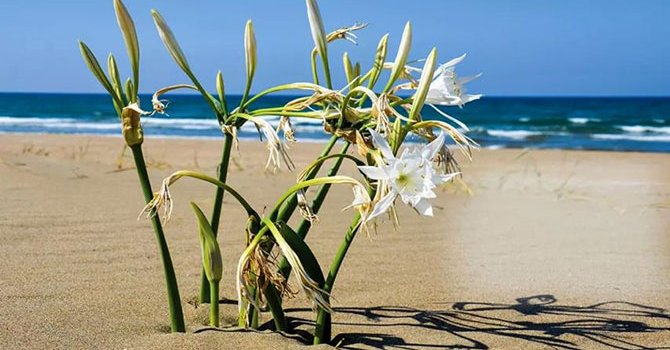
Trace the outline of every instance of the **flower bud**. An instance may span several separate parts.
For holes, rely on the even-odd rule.
[[[246,24],[245,31],[244,41],[246,65],[247,79],[249,85],[253,78],[255,73],[257,61],[257,48],[256,41],[254,33],[252,21],[248,20]]]
[[[429,89],[433,79],[433,75],[435,67],[437,52],[436,48],[433,48],[428,56],[424,65],[417,89],[413,99],[412,106],[409,115],[409,119],[416,121],[418,120],[418,115],[423,106]]]
[[[115,92],[110,82],[102,69],[99,64],[97,59],[87,45],[81,41],[79,41],[79,45],[80,51],[85,63],[96,78],[109,94],[116,98]]]
[[[385,61],[387,55],[388,41],[388,34],[385,34],[381,39],[377,47],[376,55],[374,60],[369,82],[368,84],[368,88],[372,89],[376,83],[383,69],[383,65]]]
[[[306,0],[307,9],[311,32],[313,39],[315,45],[317,49],[319,54],[323,59],[327,57],[327,38],[318,5],[316,0]]]
[[[162,16],[157,11],[152,9],[152,15],[159,34],[165,46],[172,57],[179,66],[187,75],[191,76],[192,74],[187,60],[174,35]]]
[[[407,60],[411,46],[412,34],[411,26],[410,22],[407,22],[405,27],[403,33],[399,47],[393,67],[391,71],[391,75],[389,80],[387,84],[384,89],[384,92],[388,92],[397,79],[398,79],[403,71],[404,71]]]
[[[114,7],[119,27],[123,35],[133,74],[134,86],[136,89],[139,82],[139,61],[140,53],[138,41],[134,23],[123,3],[119,0],[114,0]],[[134,100],[137,94],[137,90],[134,90],[132,95],[128,96],[128,98]]]
[[[199,235],[201,247],[203,267],[208,280],[211,282],[219,282],[222,277],[222,260],[219,245],[213,233],[213,231],[203,212],[195,203],[191,202],[191,205],[196,215],[198,221]]]

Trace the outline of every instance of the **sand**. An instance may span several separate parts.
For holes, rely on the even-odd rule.
[[[358,236],[341,271],[334,293],[334,344],[344,349],[428,349],[432,348],[485,349],[629,349],[670,347],[670,165],[670,154],[564,151],[483,150],[475,153],[473,163],[463,162],[464,184],[445,187],[434,202],[436,217],[424,219],[405,207],[399,211],[401,225],[398,230],[384,223],[372,237]],[[0,348],[131,349],[305,349],[299,339],[270,333],[205,330],[207,307],[195,303],[200,274],[196,224],[187,202],[192,199],[209,211],[214,188],[186,179],[174,186],[175,213],[166,230],[179,281],[188,328],[187,334],[169,334],[162,271],[150,224],[136,218],[144,203],[130,158],[126,157],[121,172],[116,163],[123,141],[116,137],[33,135],[0,135]],[[260,210],[271,203],[295,178],[294,172],[264,173],[266,154],[263,144],[243,141],[230,172],[229,181]],[[193,169],[214,173],[222,141],[200,140],[148,139],[145,148],[154,185],[174,170]],[[333,191],[308,239],[325,269],[331,260],[352,214],[341,210],[352,198],[348,187]],[[243,212],[227,199],[225,203],[221,245],[225,264],[221,295],[230,300],[221,305],[224,323],[235,322],[234,266],[243,248]],[[302,295],[287,302],[288,315],[303,335],[309,329],[314,316]],[[293,145],[291,152],[299,169],[320,151],[320,144]],[[349,166],[343,173],[354,174]]]

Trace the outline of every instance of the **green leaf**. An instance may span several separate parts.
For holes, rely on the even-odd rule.
[[[309,275],[322,289],[325,283],[325,279],[317,259],[309,247],[304,241],[291,227],[286,224],[283,224],[280,231],[285,240],[300,259],[302,264]],[[288,271],[290,271],[290,265],[287,265],[286,268],[280,271],[285,277],[288,276]]]
[[[207,277],[210,282],[217,282],[221,280],[222,274],[222,260],[219,245],[214,235],[211,226],[202,210],[194,203],[190,202],[198,221],[199,233],[204,270]]]

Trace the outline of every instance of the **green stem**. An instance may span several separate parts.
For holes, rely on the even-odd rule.
[[[268,285],[265,289],[265,295],[267,303],[270,309],[273,316],[275,327],[277,331],[286,331],[288,328],[283,310],[281,304],[281,298],[278,293],[276,289],[272,284],[268,284]]]
[[[233,142],[233,136],[224,133],[224,140],[221,163],[218,168],[218,180],[224,183],[226,182],[231,150]],[[217,236],[221,212],[224,193],[224,189],[217,186],[212,213],[210,221],[215,238]],[[210,297],[209,284],[203,268],[201,275],[200,294],[200,303],[207,303],[211,300]]]
[[[358,230],[361,217],[360,214],[356,214],[350,226],[340,247],[331,264],[328,276],[323,289],[328,294],[332,293],[333,286],[336,278],[347,252],[350,247],[352,242],[355,237]],[[326,310],[318,309],[315,330],[314,345],[330,341],[331,333],[331,318],[329,313]]]
[[[276,219],[283,222],[287,222],[297,207],[297,197],[294,193],[281,208],[282,209],[276,208],[269,216],[273,221]],[[279,330],[288,328],[281,308],[281,298],[276,295],[276,305],[272,306],[275,300],[270,300],[274,297],[268,294],[266,289],[266,298],[273,314],[276,329]],[[244,327],[244,320],[245,316],[252,320],[254,319],[254,314],[257,310],[252,306],[245,308],[247,315],[240,314],[239,321],[240,326]],[[337,136],[332,136],[329,142],[323,150],[320,157],[324,157],[328,155],[334,146],[338,138]],[[314,167],[306,177],[308,179],[314,178],[320,169],[320,165],[315,167]],[[254,288],[252,295],[256,296],[256,291]],[[267,251],[271,250],[271,246]],[[282,315],[278,315],[280,311]]]
[[[220,323],[219,312],[219,285],[218,281],[209,283],[210,297],[211,302],[210,303],[210,326],[215,327],[219,327]]]
[[[318,213],[329,191],[331,184],[324,184],[319,190],[312,203],[312,211],[316,214]],[[311,221],[303,219],[300,223],[296,232],[299,237],[303,239],[306,237],[311,227]],[[285,257],[283,257],[278,266],[279,272],[283,275],[285,279],[289,278],[291,271],[291,267]],[[329,171],[328,176],[333,176],[337,174],[344,159],[345,158],[339,157]],[[350,143],[346,143],[341,150],[339,154],[345,154],[350,146]]]
[[[159,246],[161,258],[163,266],[167,290],[168,303],[171,323],[171,332],[185,332],[185,327],[180,297],[176,278],[169,250],[158,215],[153,215],[151,219],[156,239]],[[135,145],[130,147],[132,151],[138,175],[145,199],[148,204],[153,198],[153,194],[142,151],[141,145]]]
[[[297,196],[294,194],[286,203],[277,214],[278,207],[273,212],[269,217],[273,219],[277,218],[278,219],[273,221],[287,222],[295,210],[297,206]],[[328,155],[331,151],[335,144],[338,138],[337,136],[333,135],[326,146],[323,150],[319,157],[324,157]],[[310,172],[305,178],[306,180],[314,178],[317,174],[320,169],[320,165],[313,168]]]

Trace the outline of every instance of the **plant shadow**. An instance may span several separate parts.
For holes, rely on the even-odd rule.
[[[503,344],[514,344],[514,348],[539,347],[543,348],[566,349],[600,348],[605,349],[670,349],[670,346],[646,345],[642,342],[649,342],[649,337],[640,337],[654,332],[653,343],[663,339],[670,345],[670,314],[665,309],[622,301],[611,301],[585,306],[561,305],[552,294],[518,298],[514,303],[460,302],[445,304],[446,308],[439,310],[423,310],[401,306],[345,307],[335,308],[333,330],[335,335],[331,344],[342,349],[491,349]],[[293,331],[309,342],[313,321],[294,316],[309,309],[286,309]],[[344,333],[337,334],[338,329],[344,329]]]

